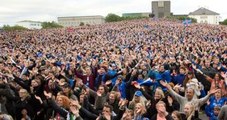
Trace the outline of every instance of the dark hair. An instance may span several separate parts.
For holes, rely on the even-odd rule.
[[[174,111],[171,113],[176,115],[176,116],[179,120],[183,120],[182,117],[181,113],[180,112],[175,110],[176,111]]]
[[[106,120],[108,119],[104,117],[106,116],[100,115],[98,120]]]
[[[110,110],[111,113],[113,111],[113,107],[112,106],[108,104],[104,104],[104,107],[111,109]]]
[[[108,87],[105,85],[99,85],[99,87],[103,87],[104,89],[105,94],[107,94],[108,91]]]

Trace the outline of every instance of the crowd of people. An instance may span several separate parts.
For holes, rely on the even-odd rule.
[[[227,27],[223,26],[202,24],[193,24],[185,26],[179,21],[171,21],[163,19],[143,19],[101,24],[103,25],[98,25],[84,26],[69,28],[33,30],[27,31],[0,32],[0,119],[3,120],[110,120],[199,120],[202,112],[206,114],[210,120],[227,120]]]

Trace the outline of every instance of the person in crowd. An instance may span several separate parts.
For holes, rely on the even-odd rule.
[[[223,120],[227,119],[227,114],[226,116],[227,112],[227,105],[224,105],[221,109],[218,115],[218,120]]]
[[[183,114],[178,111],[173,111],[171,115],[173,119],[174,120],[185,120],[186,118],[185,114]]]
[[[200,119],[199,119],[198,110],[195,110],[195,109],[194,105],[190,103],[186,103],[185,107],[184,108],[184,114],[186,115],[186,119],[189,120],[202,120]]]
[[[91,120],[99,119],[122,120],[157,118],[162,119],[171,119],[170,114],[175,110],[179,110],[183,119],[184,114],[188,119],[197,117],[196,113],[203,104],[210,98],[208,108],[217,110],[214,114],[217,118],[218,110],[214,104],[220,104],[221,110],[219,114],[219,119],[225,119],[225,108],[224,103],[220,100],[226,95],[227,77],[227,54],[226,50],[227,36],[226,26],[216,26],[204,24],[192,24],[185,29],[181,22],[176,20],[160,19],[148,19],[129,20],[111,23],[105,23],[100,25],[82,26],[67,28],[46,29],[36,30],[14,31],[9,32],[5,31],[0,31],[0,110],[1,114],[7,114],[16,120],[24,119],[39,120],[47,120],[53,118],[57,119],[76,120]],[[220,93],[215,93],[219,88],[223,97],[218,97]],[[214,92],[216,97],[210,97]]]
[[[166,111],[166,107],[164,102],[162,101],[160,101],[156,104],[157,114],[154,114],[151,118],[151,120],[173,120],[172,116]]]
[[[221,106],[222,107],[227,101],[226,102],[226,97],[223,97],[221,93],[221,89],[218,90],[220,91],[218,91],[213,95],[215,96],[211,96],[211,97],[207,103],[206,108],[205,106],[205,111],[208,117],[209,115],[210,119],[216,119],[216,118],[218,114],[217,113],[219,107],[219,110]],[[214,109],[215,108],[217,109]]]
[[[145,106],[146,105],[146,101],[147,101],[145,97],[143,96],[142,92],[138,90],[139,91],[136,91],[132,100],[132,101],[129,102],[129,104],[128,108],[134,110],[135,110],[135,107],[137,103],[140,103]]]
[[[207,101],[211,95],[217,92],[217,89],[210,91],[208,95],[202,98],[198,99],[194,97],[195,92],[194,89],[190,88],[190,87],[185,90],[185,97],[180,96],[179,94],[173,91],[170,85],[163,81],[160,81],[160,82],[163,86],[167,87],[167,88],[172,96],[179,102],[180,106],[180,111],[183,111],[183,109],[187,103],[192,103],[197,111],[198,110],[199,110],[200,107],[207,102]]]

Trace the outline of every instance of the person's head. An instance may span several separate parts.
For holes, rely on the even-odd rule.
[[[50,89],[53,88],[55,88],[55,83],[53,79],[49,79],[47,84]]]
[[[137,115],[138,114],[142,115],[146,113],[146,110],[145,105],[144,105],[141,103],[136,103],[134,111]]]
[[[99,74],[104,74],[106,71],[106,67],[102,66],[101,67],[99,70]]]
[[[126,109],[121,120],[132,120],[134,115],[134,114],[133,110],[129,109]]]
[[[138,77],[139,80],[143,80],[144,78],[143,74],[139,74]]]
[[[194,89],[193,89],[189,87],[188,87],[185,92],[185,95],[186,97],[189,101],[193,99],[195,92],[194,94]]]
[[[116,99],[116,95],[115,91],[111,91],[109,95],[109,102],[110,104],[114,103]]]
[[[102,113],[103,115],[107,115],[111,116],[113,108],[111,105],[105,104],[103,108]]]
[[[163,65],[162,64],[159,68],[160,73],[161,72],[164,72],[165,70]]]
[[[63,105],[63,99],[60,95],[56,98],[56,102],[58,106],[62,107]]]
[[[222,96],[221,89],[220,89],[214,94],[216,99],[220,99]]]
[[[78,102],[76,100],[70,99],[69,107],[70,106],[69,108],[71,112],[73,110],[75,109],[78,109],[77,104],[78,106]]]
[[[193,114],[194,112],[194,106],[190,103],[186,103],[184,107],[184,112],[187,118]]]
[[[65,96],[61,95],[58,95],[56,99],[56,104],[57,102],[58,106],[66,108],[69,108],[69,98]]]
[[[21,112],[22,116],[26,116],[28,112],[26,109],[22,109]]]
[[[80,94],[79,99],[79,103],[82,104],[84,103],[85,95],[86,94]]]
[[[85,69],[86,75],[91,75],[92,72],[90,67],[86,67]]]
[[[195,62],[196,64],[200,64],[201,60],[200,58],[196,58]]]
[[[217,106],[214,107],[214,115],[217,116],[218,116],[218,115],[220,111],[221,107],[217,105]]]
[[[211,62],[209,61],[211,60],[205,60],[205,67],[208,67],[206,68],[210,67]]]
[[[142,92],[140,91],[136,91],[134,95],[134,102],[136,103],[140,102],[141,97],[140,99],[141,95],[142,97]]]
[[[164,94],[163,90],[161,88],[157,88],[155,91],[154,98],[155,100],[159,100],[165,97]]]
[[[107,91],[104,85],[100,85],[98,89],[98,92],[102,94],[101,95],[105,94]]]
[[[159,101],[156,105],[157,112],[160,113],[166,112],[166,105],[163,101]]]
[[[190,79],[194,78],[194,76],[193,72],[189,71],[187,75],[188,79]]]
[[[173,111],[171,115],[173,119],[174,120],[182,120],[181,113],[180,115],[179,111]]]
[[[69,84],[67,83],[66,83],[62,86],[63,90],[63,92],[66,96],[67,95],[70,93],[71,89]]]
[[[222,77],[221,76],[221,75],[217,73],[214,75],[214,79],[219,81]]]
[[[112,65],[111,63],[111,68],[114,70],[118,69],[117,68],[117,66],[114,62]]]
[[[29,95],[28,91],[25,89],[20,89],[19,92],[19,97],[23,99],[27,98]]]
[[[218,64],[220,61],[218,57],[214,57],[213,59],[213,63],[217,65],[218,65]]]
[[[122,82],[124,78],[122,75],[119,75],[117,78],[117,80],[120,82],[118,83],[122,83]]]
[[[36,87],[39,86],[39,83],[37,79],[35,79],[31,81],[31,85],[32,87]]]
[[[186,70],[184,67],[180,67],[180,71],[179,69],[180,74],[185,74]]]

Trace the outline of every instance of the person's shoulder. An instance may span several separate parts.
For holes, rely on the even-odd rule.
[[[221,107],[224,109],[227,109],[227,105],[225,105]]]

